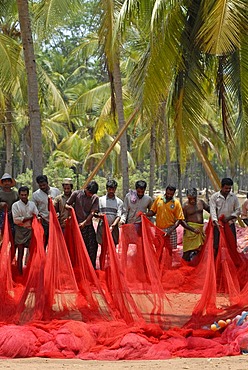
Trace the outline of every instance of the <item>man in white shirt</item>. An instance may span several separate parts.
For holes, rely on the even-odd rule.
[[[33,195],[32,199],[37,207],[39,212],[39,216],[41,217],[42,224],[44,231],[44,246],[46,247],[48,241],[49,233],[49,216],[48,201],[48,197],[52,198],[53,199],[60,194],[60,190],[54,187],[50,187],[48,183],[48,180],[46,175],[41,175],[37,176],[36,181],[39,185],[39,189],[33,193]]]
[[[235,222],[237,218],[240,214],[240,207],[239,202],[237,196],[231,191],[232,185],[233,187],[233,182],[231,178],[223,178],[221,182],[221,190],[215,193],[211,196],[209,206],[210,204],[210,215],[214,225],[214,247],[215,255],[217,255],[219,244],[219,238],[220,232],[219,232],[221,225],[219,222],[220,220],[225,223],[227,223],[231,229],[236,241],[236,233]]]
[[[26,186],[21,186],[18,191],[19,196],[20,200],[16,202],[12,205],[12,211],[13,219],[15,226],[15,244],[18,249],[18,253],[17,264],[20,275],[23,271],[23,263],[24,247],[28,248],[31,239],[32,231],[32,221],[34,216],[38,217],[38,210],[34,202],[28,200],[29,192],[29,188]]]

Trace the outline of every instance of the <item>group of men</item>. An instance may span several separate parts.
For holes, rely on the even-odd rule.
[[[229,178],[222,179],[220,190],[211,196],[209,205],[197,197],[197,190],[194,188],[186,190],[187,200],[183,205],[175,198],[176,187],[167,185],[164,195],[160,195],[154,200],[145,193],[147,185],[145,181],[140,180],[135,183],[135,190],[130,190],[122,201],[116,194],[118,183],[114,180],[108,180],[106,184],[106,192],[105,196],[97,197],[98,185],[96,181],[91,181],[84,189],[73,191],[73,179],[67,178],[62,181],[63,193],[61,194],[59,189],[49,186],[48,180],[45,175],[41,175],[36,178],[39,189],[33,193],[32,200],[28,201],[29,191],[27,186],[22,186],[18,189],[18,193],[14,190],[15,180],[8,174],[4,174],[0,180],[0,227],[2,226],[4,209],[7,208],[16,246],[18,250],[17,266],[21,275],[22,272],[24,247],[28,247],[31,238],[33,217],[39,217],[44,230],[44,245],[46,249],[49,233],[49,205],[48,198],[51,197],[63,232],[72,207],[74,208],[78,224],[91,261],[94,268],[96,268],[96,263],[98,244],[102,244],[102,237],[103,223],[105,214],[115,245],[119,242],[119,227],[125,224],[134,224],[138,234],[141,235],[141,215],[148,217],[156,216],[156,226],[164,231],[164,236],[168,239],[171,249],[177,248],[177,235],[176,228],[180,225],[184,227],[183,246],[183,257],[187,262],[199,251],[204,241],[204,211],[209,212],[214,226],[214,250],[216,255],[218,250],[220,228],[223,223],[228,223],[236,239],[235,221],[241,213],[238,198],[231,190],[234,182]],[[98,218],[98,224],[96,232],[93,223],[93,217]],[[242,216],[246,221],[248,212],[248,207]]]

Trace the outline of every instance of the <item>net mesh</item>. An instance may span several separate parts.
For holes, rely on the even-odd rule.
[[[106,217],[104,218],[103,241],[99,258],[100,269],[94,270],[90,260],[73,209],[63,235],[51,200],[49,200],[50,214],[49,239],[46,251],[43,244],[43,228],[35,217],[32,224],[33,232],[29,250],[29,258],[22,277],[17,275],[16,262],[13,258],[13,243],[6,213],[0,256],[0,322],[0,356],[11,357],[23,357],[38,356],[91,359],[154,359],[176,357],[209,357],[239,354],[241,349],[248,345],[248,323],[238,326],[234,320],[227,328],[215,331],[210,330],[210,325],[215,321],[232,318],[248,307],[247,255],[237,249],[233,235],[228,226],[224,222],[220,230],[220,241],[218,255],[214,257],[213,246],[213,224],[209,222],[206,231],[206,241],[201,251],[192,262],[185,262],[181,257],[181,249],[171,250],[168,240],[164,233],[143,216],[141,225],[123,225],[120,229],[120,239],[117,248],[114,244]],[[242,250],[245,251],[248,232],[244,228],[239,240],[243,243]]]

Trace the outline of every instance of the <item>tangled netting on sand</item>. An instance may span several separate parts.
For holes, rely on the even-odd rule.
[[[142,216],[142,228],[137,230],[134,225],[123,225],[120,230],[120,241],[116,250],[105,218],[103,237],[103,244],[99,258],[99,269],[95,271],[91,264],[73,211],[63,236],[52,203],[50,203],[50,231],[47,252],[43,248],[43,229],[37,219],[33,220],[33,231],[28,260],[23,276],[18,276],[14,256],[15,252],[6,214],[0,257],[0,356],[9,358],[38,356],[57,358],[70,358],[111,360],[124,359],[164,359],[178,356],[183,357],[211,357],[237,355],[248,347],[248,321],[239,326],[235,320],[225,328],[215,331],[210,330],[211,323],[220,319],[234,318],[238,314],[248,308],[248,258],[244,252],[248,242],[248,234],[247,229],[238,228],[239,249],[237,249],[233,235],[224,223],[221,229],[219,250],[216,259],[213,253],[213,227],[210,221],[206,229],[206,241],[200,253],[190,262],[182,261],[180,248],[171,251],[164,233]]]

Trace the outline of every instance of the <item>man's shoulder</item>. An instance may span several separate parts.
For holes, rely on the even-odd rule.
[[[212,199],[215,199],[219,197],[221,193],[219,192],[221,191],[216,191],[218,192],[214,192],[210,197],[210,201]]]
[[[17,190],[13,189],[10,190],[10,192],[7,192],[1,189],[0,190],[0,196],[4,196],[8,195],[6,196],[11,195],[11,196],[13,195],[17,195],[18,197],[18,193]]]
[[[33,192],[32,196],[39,195],[41,192],[40,188],[39,190],[38,188],[37,190]]]
[[[151,196],[147,195],[149,194],[144,194],[144,199],[151,200],[152,200]]]
[[[83,196],[84,192],[82,189],[81,189],[77,190],[75,190],[71,193],[75,195],[82,194]]]
[[[55,194],[54,195],[56,194],[56,196],[61,194],[61,192],[58,188],[54,187],[50,187],[50,189],[49,189],[51,194]]]
[[[12,204],[12,208],[14,208],[14,209],[19,207],[17,206],[21,204],[21,200],[19,200],[17,201]]]
[[[28,200],[28,204],[31,205],[37,206],[34,204],[36,203],[31,200]],[[18,200],[18,202],[19,202],[19,201]]]
[[[54,201],[59,201],[63,198],[65,197],[63,193],[62,193],[58,195],[54,198]]]
[[[229,193],[229,194],[234,197],[238,198],[236,194],[232,192]]]
[[[174,201],[175,205],[179,205],[178,204],[181,206],[180,200],[178,199],[173,198],[172,201],[173,203]]]
[[[162,194],[158,194],[154,200],[152,201],[157,202],[163,200],[164,195]]]
[[[34,201],[30,200],[28,200],[28,203],[27,203],[29,207],[34,207],[32,208],[36,207],[36,205]],[[18,203],[18,202],[17,201],[17,203]]]

